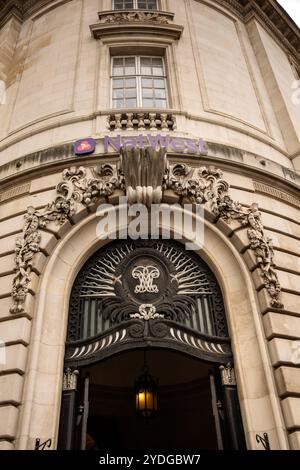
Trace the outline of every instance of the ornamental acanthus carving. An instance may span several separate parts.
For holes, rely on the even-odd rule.
[[[253,204],[249,207],[244,206],[238,202],[233,201],[228,193],[229,187],[228,183],[222,179],[222,172],[212,167],[204,167],[196,168],[183,164],[177,164],[175,165],[170,165],[165,174],[163,189],[172,189],[176,194],[182,198],[187,198],[193,202],[199,204],[209,203],[211,210],[217,218],[222,219],[229,224],[231,221],[236,220],[240,222],[241,226],[247,228],[247,233],[249,241],[250,247],[255,255],[256,259],[264,285],[268,292],[271,298],[271,306],[275,308],[284,308],[280,300],[281,288],[277,273],[275,269],[273,244],[271,239],[265,235],[264,228],[261,219],[261,213],[259,212],[257,204]]]
[[[101,19],[103,23],[107,23],[112,24],[112,23],[137,22],[154,22],[160,24],[170,24],[169,16],[163,14],[159,12],[133,11],[129,11],[127,12],[116,12],[105,15],[101,15]]]
[[[106,197],[112,195],[117,189],[129,195],[129,203],[140,202],[160,202],[161,196],[153,198],[153,194],[162,194],[166,190],[172,190],[183,200],[187,198],[193,203],[202,204],[209,204],[211,210],[217,219],[222,219],[229,224],[234,220],[238,221],[247,231],[249,245],[255,256],[262,280],[271,300],[271,306],[275,308],[283,308],[280,298],[281,289],[274,262],[274,252],[272,241],[265,234],[260,213],[256,204],[246,207],[239,203],[232,200],[228,193],[229,187],[228,183],[222,179],[222,172],[212,167],[204,167],[196,168],[183,164],[157,166],[155,174],[155,182],[149,194],[151,172],[147,170],[147,165],[143,164],[145,153],[142,149],[137,157],[139,179],[142,171],[147,171],[147,184],[148,192],[139,200],[138,194],[143,193],[135,183],[137,178],[134,168],[130,169],[130,160],[123,157],[120,161],[120,165],[106,164],[92,169],[81,167],[74,167],[64,170],[62,176],[62,182],[57,185],[57,197],[43,212],[29,206],[25,219],[22,237],[17,238],[15,252],[15,273],[12,291],[13,304],[10,311],[16,314],[24,312],[25,301],[30,288],[34,257],[40,250],[41,235],[40,230],[45,229],[51,221],[61,225],[75,215],[80,205],[87,207]],[[150,286],[148,277],[144,274],[143,285]],[[157,149],[160,156],[163,149]],[[162,161],[166,161],[164,153]]]
[[[25,222],[22,237],[18,238],[16,242],[15,255],[15,269],[16,273],[13,280],[13,287],[12,292],[13,304],[9,312],[17,314],[24,312],[24,306],[26,298],[30,288],[32,268],[34,255],[40,251],[40,246],[41,238],[40,229],[46,228],[49,223],[53,221],[61,225],[72,217],[77,211],[78,204],[88,206],[96,202],[102,197],[106,197],[112,195],[116,189],[125,189],[124,178],[116,165],[105,164],[91,170],[81,167],[74,167],[64,170],[62,174],[62,182],[58,184],[56,190],[58,195],[54,201],[48,205],[43,212],[37,211],[34,207],[29,207],[25,216]]]

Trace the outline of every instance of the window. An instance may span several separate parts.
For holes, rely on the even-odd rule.
[[[157,10],[158,8],[158,4],[157,0],[114,0],[114,10],[130,10],[134,9],[151,10]]]
[[[112,60],[112,94],[113,108],[134,108],[138,107],[153,108],[167,108],[166,78],[165,69],[163,58],[157,57],[127,56],[129,57],[114,57]]]

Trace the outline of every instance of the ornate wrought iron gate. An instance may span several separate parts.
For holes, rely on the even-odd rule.
[[[69,322],[65,361],[65,371],[59,444],[60,449],[84,448],[86,424],[88,413],[88,377],[80,377],[79,383],[81,390],[82,404],[76,403],[77,377],[79,370],[121,352],[135,349],[166,348],[192,356],[219,366],[222,379],[222,392],[217,393],[215,373],[210,376],[212,404],[220,450],[223,445],[220,419],[224,419],[231,438],[230,448],[237,449],[243,447],[244,441],[239,410],[230,343],[228,335],[222,295],[216,278],[203,260],[193,253],[187,251],[178,243],[162,240],[155,241],[131,241],[117,242],[96,252],[80,271],[74,283],[70,301]]]

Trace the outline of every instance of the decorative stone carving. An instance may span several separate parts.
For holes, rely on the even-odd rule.
[[[108,129],[112,131],[129,130],[138,130],[143,131],[148,129],[151,130],[170,130],[168,131],[176,130],[176,118],[172,114],[164,113],[133,113],[127,112],[129,113],[122,113],[110,114],[108,118]]]
[[[73,167],[62,172],[63,181],[57,185],[57,191],[58,195],[54,202],[50,203],[44,211],[40,212],[32,207],[29,207],[25,216],[25,222],[23,230],[23,236],[17,239],[15,251],[15,261],[16,265],[12,291],[13,304],[10,310],[11,313],[20,313],[24,312],[24,304],[30,287],[32,266],[34,254],[40,251],[40,246],[41,236],[39,230],[45,228],[52,220],[61,225],[76,213],[77,203],[87,206],[97,201],[101,197],[111,196],[116,189],[125,189],[124,179],[116,165],[105,164],[98,167],[93,170],[88,170],[83,167]],[[86,175],[91,171],[90,178]]]
[[[77,389],[77,380],[79,373],[79,371],[77,370],[72,370],[71,368],[67,368],[63,376],[63,391],[76,391]]]
[[[225,365],[227,366],[222,365],[219,367],[221,375],[222,385],[227,386],[235,386],[236,384],[235,374],[233,366],[231,363],[229,363]]]
[[[155,150],[151,147],[141,148],[132,148],[124,146],[121,151],[121,163],[122,169],[126,183],[126,192],[128,199],[128,203],[131,205],[136,203],[151,206],[151,204],[160,204],[162,200],[162,182],[166,166],[166,151],[162,147]]]
[[[177,164],[175,165],[170,165],[165,174],[163,188],[170,189],[183,198],[188,198],[193,202],[200,204],[209,202],[213,213],[218,217],[229,223],[233,220],[238,220],[242,226],[247,228],[247,232],[251,248],[255,254],[256,258],[264,284],[271,298],[271,306],[275,308],[284,308],[280,300],[281,288],[277,274],[275,270],[274,255],[274,251],[271,239],[265,236],[264,230],[257,204],[252,204],[250,208],[246,207],[239,203],[232,200],[228,193],[229,186],[227,182],[222,179],[222,172],[212,167],[194,168],[184,164]]]
[[[139,308],[139,313],[134,314],[130,315],[130,319],[131,318],[139,319],[147,321],[159,318],[164,318],[164,315],[158,314],[156,311],[156,307],[151,304],[142,304]]]
[[[178,164],[174,165],[169,165],[164,177],[163,189],[171,189],[178,195],[183,198],[189,198],[193,203],[202,204],[210,201],[213,212],[218,212],[218,200],[223,193],[227,193],[229,186],[227,182],[222,179],[222,172],[212,167],[204,167],[196,168],[183,164]]]
[[[172,16],[160,12],[150,11],[142,11],[136,10],[134,11],[120,11],[105,13],[100,14],[100,20],[104,23],[114,23],[135,22],[154,22],[160,24],[169,24]]]
[[[183,199],[188,197],[193,203],[202,204],[209,203],[212,211],[218,217],[229,223],[233,220],[237,220],[247,231],[250,247],[254,251],[263,282],[271,298],[271,306],[275,308],[283,308],[280,298],[281,288],[275,268],[273,242],[265,235],[260,213],[256,204],[246,207],[239,203],[232,200],[228,194],[229,185],[222,177],[222,172],[212,167],[204,167],[196,168],[183,164],[170,165],[165,168],[165,149],[152,150],[153,161],[155,165],[154,171],[148,169],[147,184],[147,190],[151,189],[151,199],[147,191],[144,198],[138,200],[138,194],[144,194],[139,187],[132,188],[132,180],[138,181],[134,175],[135,167],[128,157],[128,150],[123,150],[121,162],[122,172],[119,166],[110,164],[102,165],[93,169],[87,169],[83,167],[73,167],[64,171],[62,175],[63,181],[57,185],[57,198],[41,212],[29,206],[26,216],[23,231],[23,236],[17,239],[15,251],[15,261],[16,265],[12,291],[13,304],[10,311],[17,314],[23,313],[25,300],[30,288],[31,276],[34,254],[40,251],[41,236],[39,230],[46,228],[49,223],[53,221],[61,225],[76,213],[78,204],[88,206],[97,202],[100,198],[112,195],[116,189],[125,191],[128,187],[129,203],[140,202],[146,203],[160,202],[162,190],[171,189]],[[140,156],[146,155],[151,149],[138,149],[139,154],[138,173],[144,181],[147,168]],[[179,297],[177,303],[179,312],[184,311],[183,305]],[[155,180],[151,187],[151,174]],[[169,312],[167,304],[164,309]]]
[[[239,203],[232,200],[228,195],[223,195],[218,202],[218,216],[222,218],[229,223],[232,220],[238,220],[243,227],[247,227],[247,233],[251,248],[255,254],[256,258],[264,284],[271,298],[271,306],[275,308],[283,308],[283,305],[280,300],[281,288],[277,273],[275,269],[273,244],[271,239],[265,236],[264,229],[261,219],[261,213],[259,212],[257,204],[253,204],[249,207],[244,207]]]
[[[184,28],[182,25],[178,25],[173,23],[174,14],[169,12],[142,10],[112,10],[114,11],[99,12],[98,15],[100,21],[98,23],[90,25],[90,29],[92,34],[95,39],[101,39],[123,35],[140,35],[154,37],[166,38],[173,41],[180,39]]]

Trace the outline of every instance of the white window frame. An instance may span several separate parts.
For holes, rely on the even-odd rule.
[[[133,0],[133,9],[135,10],[139,10],[138,5],[138,0]],[[156,0],[156,10],[148,10],[151,11],[158,11],[159,9],[159,0]],[[117,0],[113,0],[112,5],[112,9],[116,11],[123,11],[121,10],[116,10],[115,7],[115,1]]]
[[[164,57],[160,56],[156,56],[144,54],[135,56],[133,55],[119,55],[111,57],[111,74],[110,78],[111,84],[111,108],[115,110],[136,109],[142,108],[147,109],[156,109],[153,107],[149,107],[143,106],[142,87],[142,78],[160,79],[164,79],[165,86],[164,90],[166,95],[166,104],[165,108],[156,108],[159,109],[168,109],[169,103],[168,83],[166,66]],[[118,107],[114,107],[113,90],[113,80],[118,78],[122,79],[127,78],[136,78],[136,82],[137,86],[136,88],[137,94],[137,106],[132,108],[128,108],[124,107],[120,108]],[[136,75],[131,75],[113,76],[113,63],[114,59],[120,59],[133,58],[134,57],[135,59]],[[149,58],[153,59],[158,58],[162,59],[163,69],[163,76],[147,75],[141,75],[141,58]]]

